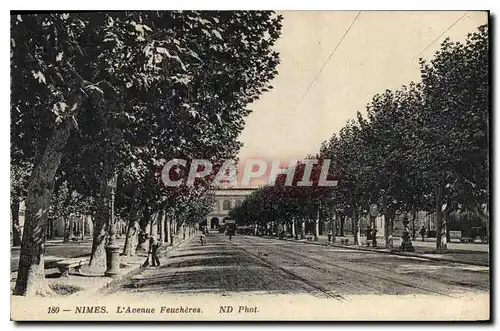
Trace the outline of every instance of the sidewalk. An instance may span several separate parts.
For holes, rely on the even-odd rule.
[[[448,252],[441,254],[434,253],[435,247],[435,240],[423,242],[417,240],[412,242],[415,249],[415,253],[394,251],[400,246],[400,238],[394,238],[394,248],[385,248],[385,239],[382,237],[377,237],[377,241],[378,247],[368,247],[366,244],[366,237],[361,237],[361,242],[362,246],[354,246],[353,236],[348,236],[342,237],[336,236],[336,242],[329,246],[351,249],[376,252],[397,255],[417,257],[432,260],[459,263],[483,266],[489,266],[489,248],[488,244],[476,244],[454,243],[448,243]],[[288,238],[285,240],[319,245],[328,246],[328,236],[324,235],[320,235],[317,241],[309,241],[305,239],[296,240],[292,238]],[[346,245],[341,244],[341,239],[348,239],[349,243]],[[280,239],[277,237],[265,236],[268,238]]]
[[[45,245],[45,255],[44,253],[45,268],[53,268],[54,263],[61,260],[66,259],[80,257],[89,257],[91,252],[92,242],[92,238],[88,237],[83,240],[77,241],[72,241],[65,243],[63,243],[62,239],[50,241]],[[11,272],[14,272],[18,270],[19,259],[20,251],[19,247],[11,247],[10,268]],[[124,237],[120,238],[117,238],[118,245],[123,246],[125,239]]]
[[[113,278],[105,277],[109,280],[102,285],[90,287],[76,294],[79,296],[91,296],[97,294],[103,294],[111,288],[117,286],[125,279],[140,273],[145,270],[153,270],[157,267],[144,267],[143,265],[148,257],[151,264],[151,260],[148,254],[144,253],[139,253],[134,257],[128,259],[126,263],[129,265],[119,276]],[[181,245],[187,242],[192,238],[198,234],[194,233],[192,236],[187,235],[184,240],[181,235],[174,236],[174,244],[170,246],[165,246],[159,253],[160,260],[162,264],[166,264],[164,260],[168,259],[168,254],[176,249]]]
[[[139,253],[133,257],[120,256],[120,274],[112,278],[104,275],[104,270],[90,270],[88,265],[83,266],[80,275],[70,272],[70,277],[60,277],[60,272],[55,266],[55,262],[64,259],[77,257],[90,258],[90,249],[88,254],[82,254],[81,250],[76,254],[74,250],[69,254],[63,254],[66,256],[46,256],[50,259],[45,258],[45,277],[50,287],[59,295],[65,296],[69,295],[76,296],[91,296],[106,291],[109,287],[127,277],[139,272],[148,255],[145,253]],[[167,246],[163,251],[162,255],[166,254],[191,238],[188,235],[184,241],[181,236],[174,237],[174,246]],[[12,292],[17,276],[17,270],[11,273],[10,282]],[[124,244],[124,238],[118,241],[121,248]]]

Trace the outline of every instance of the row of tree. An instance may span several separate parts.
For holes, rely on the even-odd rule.
[[[232,212],[232,216],[241,224],[287,224],[292,228],[294,220],[314,222],[321,216],[339,219],[352,218],[356,234],[354,239],[356,244],[360,243],[360,216],[368,213],[370,205],[377,204],[380,213],[384,215],[386,243],[392,235],[395,217],[400,213],[415,214],[416,210],[436,213],[437,251],[445,250],[447,245],[447,223],[450,213],[457,211],[473,211],[488,219],[489,193],[489,156],[488,152],[489,134],[489,55],[487,26],[480,26],[476,32],[469,34],[463,43],[445,40],[430,63],[420,59],[421,79],[419,83],[412,83],[396,91],[387,90],[382,94],[375,95],[367,107],[367,113],[364,117],[358,112],[357,119],[349,121],[339,132],[322,144],[318,154],[308,158],[319,160],[312,168],[311,177],[313,185],[309,187],[296,187],[295,183],[302,178],[306,165],[302,163],[296,165],[293,186],[286,186],[286,174],[278,176],[276,186],[265,186],[248,197],[241,206]],[[321,165],[329,159],[329,176],[339,180],[336,187],[318,187]]]
[[[48,217],[66,217],[73,212],[92,215],[94,226],[91,266],[105,266],[104,248],[109,226],[110,180],[117,176],[116,211],[122,219],[129,220],[129,229],[139,223],[144,231],[154,215],[173,215],[182,222],[195,222],[213,207],[210,189],[206,182],[198,181],[196,186],[165,187],[161,180],[162,166],[170,159],[208,159],[215,163],[235,158],[240,148],[237,138],[244,125],[244,117],[250,113],[247,106],[270,88],[269,83],[275,75],[280,56],[272,49],[280,34],[282,17],[268,11],[232,12],[162,11],[130,12],[51,14],[11,15],[11,204],[13,211],[13,242],[20,243],[18,217],[19,201],[25,201],[26,208],[18,275],[14,293],[18,295],[46,294],[51,292],[44,280],[43,254]],[[132,254],[133,248],[129,230],[124,253]]]

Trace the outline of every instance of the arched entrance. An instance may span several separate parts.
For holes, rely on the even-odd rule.
[[[219,219],[217,217],[213,217],[210,221],[210,228],[213,229],[217,229],[219,225]]]

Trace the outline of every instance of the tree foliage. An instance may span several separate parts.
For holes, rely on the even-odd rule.
[[[272,12],[262,11],[241,12],[231,11],[152,11],[142,12],[121,12],[33,14],[11,16],[12,146],[12,164],[31,164],[33,170],[26,188],[26,220],[16,294],[46,293],[47,289],[39,289],[31,280],[43,277],[43,236],[51,203],[56,204],[62,201],[71,204],[71,199],[52,199],[54,188],[59,185],[69,197],[81,197],[92,203],[96,212],[92,261],[103,260],[102,249],[107,234],[109,189],[106,184],[114,174],[118,174],[116,197],[118,215],[128,216],[146,211],[149,215],[164,209],[181,214],[190,222],[211,207],[209,189],[183,187],[172,189],[164,188],[157,175],[162,160],[204,158],[215,161],[236,157],[240,147],[237,137],[243,128],[245,116],[249,114],[248,105],[269,89],[280,57],[272,48],[280,34],[282,18]]]

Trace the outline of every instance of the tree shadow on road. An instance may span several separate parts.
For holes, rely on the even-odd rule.
[[[255,291],[273,293],[310,293],[311,289],[298,282],[286,281],[282,281],[272,276],[266,271],[266,267],[258,267],[265,275],[255,276],[256,268],[254,267],[242,266],[233,265],[231,266],[224,266],[225,272],[221,276],[220,269],[214,268],[204,268],[201,270],[192,270],[180,271],[157,276],[138,281],[123,284],[123,288],[130,289],[134,292],[160,292],[183,293],[208,293],[231,292],[250,292]]]
[[[233,256],[237,255],[231,252],[216,250],[209,250],[211,251],[197,252],[196,252],[188,254],[183,254],[169,255],[168,257],[172,259],[177,258],[198,257],[208,257],[217,255],[220,256]]]
[[[180,293],[193,292],[197,293],[234,292],[246,292],[253,291],[275,293],[311,293],[311,287],[297,280],[284,277],[274,269],[264,264],[256,264],[254,259],[250,256],[229,252],[224,252],[219,250],[211,254],[202,253],[177,254],[174,258],[168,259],[168,263],[158,269],[150,270],[140,279],[132,279],[122,284],[120,288],[134,292],[169,292]]]

